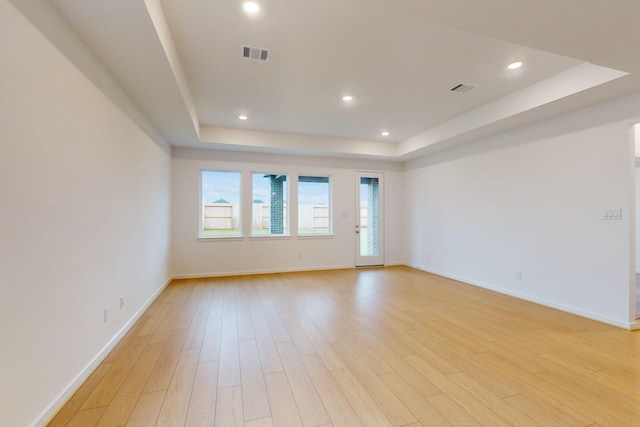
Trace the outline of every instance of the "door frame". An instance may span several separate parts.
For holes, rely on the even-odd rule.
[[[354,170],[355,199],[354,232],[355,254],[355,267],[382,266],[385,264],[384,236],[385,236],[384,217],[385,208],[384,199],[384,172],[380,171],[370,171]],[[361,178],[377,178],[379,183],[378,190],[378,255],[374,256],[361,255],[361,239],[360,192]]]

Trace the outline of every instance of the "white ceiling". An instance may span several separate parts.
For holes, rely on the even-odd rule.
[[[113,0],[106,2],[79,0],[49,0],[173,145],[347,156],[362,156],[403,160],[628,93],[640,89],[640,28],[632,19],[640,15],[640,0],[388,0],[260,0],[261,12],[256,16],[247,16],[240,0]],[[244,44],[271,50],[270,61],[261,62],[241,57]],[[449,89],[459,83],[475,85],[468,93],[453,93]],[[524,61],[522,69],[509,72],[505,66],[514,61]],[[340,98],[347,93],[356,97],[347,105]],[[240,113],[250,117],[245,121],[237,120]]]

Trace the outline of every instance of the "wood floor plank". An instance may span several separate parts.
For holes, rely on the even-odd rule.
[[[395,373],[381,375],[380,377],[385,383],[394,393],[407,407],[418,420],[426,425],[436,427],[440,426],[445,427],[452,425],[440,414],[415,390],[399,375]]]
[[[303,320],[299,322],[301,327],[304,330],[317,353],[322,359],[324,363],[329,370],[342,369],[346,367],[340,358],[335,352],[329,343],[325,339],[312,320]]]
[[[186,418],[195,377],[199,353],[199,349],[189,349],[181,352],[175,371],[168,389],[155,426],[180,426],[184,425]]]
[[[192,322],[204,290],[203,284],[196,279],[192,290],[177,319],[173,329],[188,329]]]
[[[356,377],[358,381],[367,391],[376,402],[394,426],[402,426],[416,421],[415,417],[380,379],[359,357],[349,344],[344,342],[337,342],[332,345],[336,351],[342,358],[352,374]]]
[[[331,376],[329,371],[318,354],[308,354],[301,357],[308,373],[329,415],[331,420],[335,426],[351,426],[355,427],[362,426],[362,423],[335,381]]]
[[[160,391],[156,392],[141,395],[136,404],[126,425],[128,427],[145,427],[155,425],[166,394],[166,391]]]
[[[574,383],[570,380],[551,372],[544,372],[536,375],[536,376],[559,390],[566,396],[570,393],[577,393],[580,401],[580,405],[590,406],[598,410],[596,422],[613,425],[617,424],[622,425],[627,424],[631,425],[640,424],[640,412],[638,412],[638,405],[634,408],[628,408],[609,398],[609,396],[594,392]]]
[[[118,361],[123,355],[125,356],[131,351],[131,347],[135,345],[136,342],[140,342],[140,335],[136,332],[140,330],[140,327],[137,323],[134,327],[137,329],[128,331],[122,339],[116,345],[113,349],[105,358],[102,363],[113,363]]]
[[[173,374],[186,338],[187,330],[181,329],[179,330],[173,330],[170,336],[164,345],[162,352],[151,374],[143,391],[145,393],[149,393],[168,389]]]
[[[368,331],[362,331],[358,333],[384,361],[393,371],[398,374],[417,391],[424,397],[441,393],[441,391],[430,381],[426,378],[400,356],[389,348],[386,343],[382,341]]]
[[[426,399],[438,412],[450,422],[452,426],[482,427],[482,425],[474,418],[447,396],[443,394],[427,397]]]
[[[222,309],[223,303],[222,298],[223,292],[223,288],[214,284],[212,286],[212,298],[209,307],[204,333],[199,362],[202,363],[219,360],[220,344],[222,321]]]
[[[277,312],[271,312],[269,313],[265,313],[265,317],[269,326],[270,331],[273,338],[274,342],[278,343],[283,342],[290,342],[291,339],[282,321]]]
[[[404,358],[424,375],[431,379],[434,384],[443,391],[443,393],[483,425],[500,426],[508,426],[512,424],[494,412],[492,408],[483,403],[470,393],[459,386],[446,375],[442,374],[439,370],[417,355],[407,356]]]
[[[329,423],[330,419],[316,390],[293,343],[280,343],[276,345],[286,374],[303,422],[304,426],[315,426]]]
[[[222,328],[221,335],[220,354],[218,380],[218,387],[222,388],[236,385],[240,385],[241,381],[239,352],[237,330],[236,326],[228,326]]]
[[[622,405],[632,409],[639,409],[638,401],[640,401],[640,389],[637,383],[630,387],[625,384],[615,380],[599,371],[594,371],[584,367],[580,363],[576,364],[573,360],[568,360],[553,354],[544,354],[539,357],[552,363],[548,366],[550,371],[562,376],[578,385],[588,389],[592,386],[594,382],[598,384],[600,389],[605,393],[605,399],[610,395],[617,395],[616,401]]]
[[[569,424],[563,419],[537,405],[523,395],[516,395],[505,398],[506,401],[533,419],[539,424],[543,426],[555,426],[559,427],[564,426],[570,426],[585,425],[583,424]]]
[[[543,359],[534,354],[528,352],[519,347],[515,347],[506,342],[499,341],[492,343],[491,351],[498,352],[513,364],[530,373],[534,374],[543,372],[548,370],[550,365]]]
[[[460,371],[472,378],[477,382],[481,384],[493,393],[502,398],[518,394],[518,392],[509,386],[507,381],[503,378],[499,376],[492,370],[487,368],[486,364],[474,354],[469,354],[465,349],[454,342],[449,342],[436,345],[437,352]]]
[[[488,389],[464,373],[460,372],[446,376],[451,380],[487,407],[513,425],[520,425],[535,426],[540,425],[536,421],[509,404],[502,398],[494,394]]]
[[[264,426],[390,426],[445,425],[607,426],[640,425],[640,335],[483,289],[405,267],[390,267],[361,270],[353,269],[200,279],[176,280],[169,284],[116,346],[47,425],[54,427],[70,425],[94,426],[215,425]]]
[[[589,425],[594,423],[592,418],[593,414],[581,400],[566,394],[559,390],[547,387],[545,383],[536,376],[524,371],[510,363],[498,355],[490,352],[478,355],[478,357],[490,363],[495,371],[503,378],[509,375],[516,380],[511,385],[525,396],[559,417],[573,424],[572,420],[576,420],[582,425]]]
[[[443,374],[449,374],[459,372],[459,369],[449,360],[437,351],[441,343],[433,340],[417,331],[411,331],[401,336],[404,343],[414,349],[415,354],[426,360]],[[465,347],[465,352],[472,354],[475,354],[472,352],[468,352]]]
[[[100,382],[94,389],[81,406],[79,410],[84,410],[99,407],[104,407],[108,405],[116,394],[133,366],[144,350],[147,343],[150,337],[140,337],[134,336],[131,340],[129,346],[122,356],[116,360],[111,368]]]
[[[403,356],[415,354],[414,350],[403,343],[394,335],[394,330],[387,325],[382,321],[377,321],[376,323],[370,326],[368,330],[381,341],[383,342],[399,356]]]
[[[198,308],[195,312],[188,330],[183,349],[198,348],[202,347],[205,331],[208,315],[208,308]]]
[[[297,353],[300,355],[315,353],[316,350],[303,329],[299,323],[299,320],[287,313],[280,313],[279,316],[287,332],[287,334],[296,348]]]
[[[283,372],[277,372],[266,375],[265,378],[271,409],[274,426],[279,427],[303,427],[302,419],[290,387],[286,374]]]
[[[214,361],[212,362],[199,363],[197,366],[193,387],[189,403],[185,427],[202,427],[211,425],[211,420],[215,420],[215,411],[217,392],[218,363]]]
[[[253,327],[253,321],[247,295],[244,287],[239,286],[237,291],[236,300],[236,316],[238,335],[239,340],[243,340],[255,338]]]
[[[96,425],[106,408],[102,407],[100,408],[96,408],[84,410],[77,411],[68,423],[66,427],[83,427],[92,426]]]
[[[215,427],[241,427],[244,425],[243,416],[242,392],[240,386],[232,386],[218,389],[215,413]]]
[[[362,337],[368,334],[368,329],[354,331],[352,330],[347,332],[349,342],[356,353],[363,361],[375,374],[379,375],[393,372],[393,370],[386,361],[381,356],[378,350],[369,344],[375,344],[376,339],[369,336],[369,340]]]
[[[125,425],[161,353],[163,344],[161,343],[147,345],[116,394],[97,424],[98,427],[111,426]]]
[[[257,346],[258,346],[262,369],[265,375],[270,373],[282,371],[283,369],[279,354],[276,345],[266,321],[258,321],[254,323],[254,328]]]
[[[244,417],[245,421],[269,417],[271,415],[268,398],[259,356],[257,345],[254,339],[248,339],[239,342],[242,393]]]
[[[153,335],[171,308],[173,303],[163,303],[151,314],[146,314],[142,316],[141,321],[141,327],[137,331],[136,335],[141,336],[149,335]]]
[[[332,376],[358,416],[363,425],[367,427],[371,426],[375,427],[379,426],[384,427],[394,426],[382,410],[348,369],[330,371]]]
[[[48,424],[48,427],[64,427],[79,409],[84,402],[102,380],[113,365],[113,363],[101,363],[96,369],[72,396],[58,412]]]
[[[184,281],[176,298],[166,316],[162,320],[152,336],[149,343],[165,342],[169,340],[175,328],[176,323],[181,316],[194,287],[192,281]]]
[[[234,278],[226,278],[224,286],[223,302],[222,317],[222,327],[237,327],[236,306],[236,301],[235,296],[236,292],[233,284]]]

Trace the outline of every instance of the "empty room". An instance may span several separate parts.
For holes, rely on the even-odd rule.
[[[640,271],[640,39],[640,3],[635,0],[596,1],[550,0],[295,1],[287,0],[0,0],[0,333],[0,426],[323,426],[640,426],[640,291],[636,277]]]

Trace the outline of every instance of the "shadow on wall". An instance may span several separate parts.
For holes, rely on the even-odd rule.
[[[116,105],[153,141],[167,154],[171,154],[171,148],[165,139],[139,110],[120,86],[108,73],[90,50],[79,40],[74,32],[60,16],[57,10],[47,1],[9,0],[12,5],[66,57],[95,85]]]
[[[637,119],[636,111],[630,111],[627,102],[620,102],[621,98],[604,103],[607,107],[598,106],[564,114],[561,120],[547,120],[523,127],[517,127],[509,131],[456,146],[412,160],[407,162],[407,169],[420,168],[502,149],[526,144],[543,139],[585,130],[585,123],[590,123],[593,128],[626,118],[631,122]],[[638,95],[628,95],[628,99]],[[640,123],[636,128],[640,127]]]

